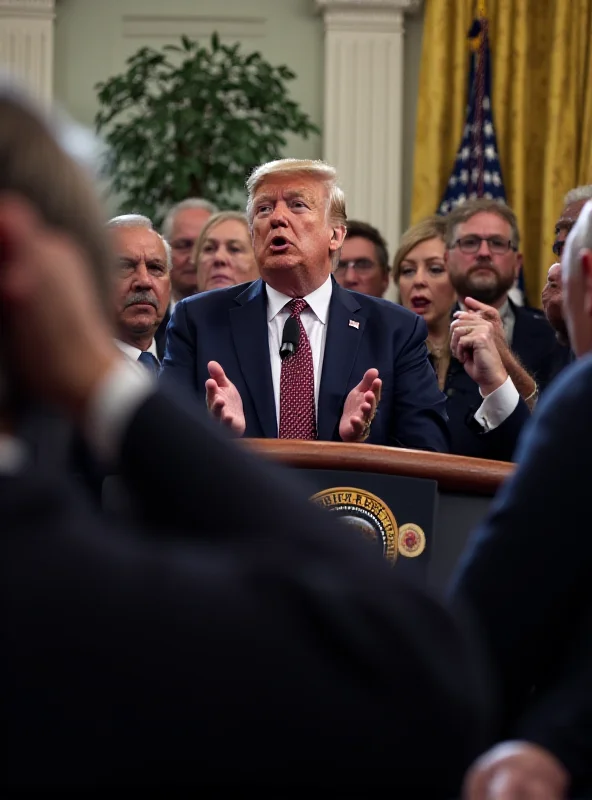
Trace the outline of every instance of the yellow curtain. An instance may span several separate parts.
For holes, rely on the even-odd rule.
[[[561,210],[564,193],[577,185],[592,183],[592,0],[487,0],[490,39],[494,122],[507,200],[517,215],[521,231],[526,287],[530,303],[540,306],[540,295],[548,268],[554,259],[551,249],[555,222]],[[413,222],[436,211],[452,169],[462,131],[466,109],[469,49],[466,37],[476,8],[473,0],[426,0],[424,22],[414,161]]]

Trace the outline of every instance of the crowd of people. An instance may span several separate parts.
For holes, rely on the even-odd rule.
[[[346,792],[365,797],[384,790],[414,797],[514,800],[592,796],[592,611],[588,575],[586,460],[592,372],[592,187],[578,187],[565,198],[541,310],[515,305],[508,297],[522,263],[518,225],[511,209],[485,199],[467,202],[445,218],[431,217],[405,231],[391,267],[385,241],[369,223],[347,221],[344,195],[330,164],[288,159],[262,165],[248,178],[246,213],[220,211],[200,198],[187,198],[169,211],[160,233],[143,214],[120,215],[105,223],[87,167],[69,149],[65,128],[6,81],[0,88],[0,500],[3,523],[3,685],[7,751],[0,785],[13,789],[179,787]],[[518,462],[463,555],[445,597],[437,599],[404,581],[355,531],[311,504],[296,475],[263,463],[235,442],[238,436],[316,439],[440,451]],[[126,514],[109,514],[89,489],[92,477],[118,472],[130,500]],[[53,424],[56,414],[74,431],[63,461],[44,459],[39,443]],[[400,305],[382,298],[391,278],[399,286]]]

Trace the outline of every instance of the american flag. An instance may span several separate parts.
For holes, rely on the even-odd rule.
[[[463,135],[452,172],[438,210],[438,214],[446,214],[467,200],[483,197],[505,203],[506,199],[494,125],[491,97],[491,65],[487,14],[484,0],[478,0],[476,16],[468,33],[468,38],[471,50],[468,89],[468,104]],[[523,272],[521,269],[513,299],[520,304],[526,301]]]
[[[467,114],[462,138],[453,169],[437,213],[445,214],[469,199],[484,197],[505,203],[505,194],[494,126],[491,99],[491,78],[488,27],[484,0],[479,0],[477,14],[467,36],[471,47]]]

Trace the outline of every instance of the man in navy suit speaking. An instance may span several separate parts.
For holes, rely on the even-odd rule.
[[[346,233],[345,198],[337,184],[335,170],[325,162],[288,159],[262,164],[248,179],[247,213],[261,280],[192,297],[177,304],[167,332],[167,343],[161,378],[164,382],[185,385],[224,424],[240,436],[314,439],[370,443],[446,452],[449,446],[444,400],[427,357],[425,324],[421,318],[390,302],[341,289],[331,276]]]

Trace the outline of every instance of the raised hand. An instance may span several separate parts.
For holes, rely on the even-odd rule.
[[[495,337],[495,341],[498,348],[501,351],[508,348],[508,344],[500,315],[497,309],[491,306],[485,304],[470,297],[466,297],[464,303],[467,311],[460,310],[454,313],[454,318],[463,320],[465,314],[476,314],[481,318],[492,324]]]
[[[214,417],[240,437],[246,430],[246,424],[241,397],[235,385],[229,380],[220,364],[211,360],[207,365],[210,377],[205,383],[207,407]]]
[[[343,412],[339,426],[339,433],[342,440],[346,442],[362,442],[368,437],[372,420],[375,414],[380,398],[382,383],[377,369],[368,369],[359,384],[351,390],[346,399]]]
[[[475,312],[463,312],[463,316],[454,320],[451,325],[451,352],[463,365],[467,373],[479,386],[483,395],[486,396],[502,385],[506,380],[508,376],[498,349],[494,324]]]

